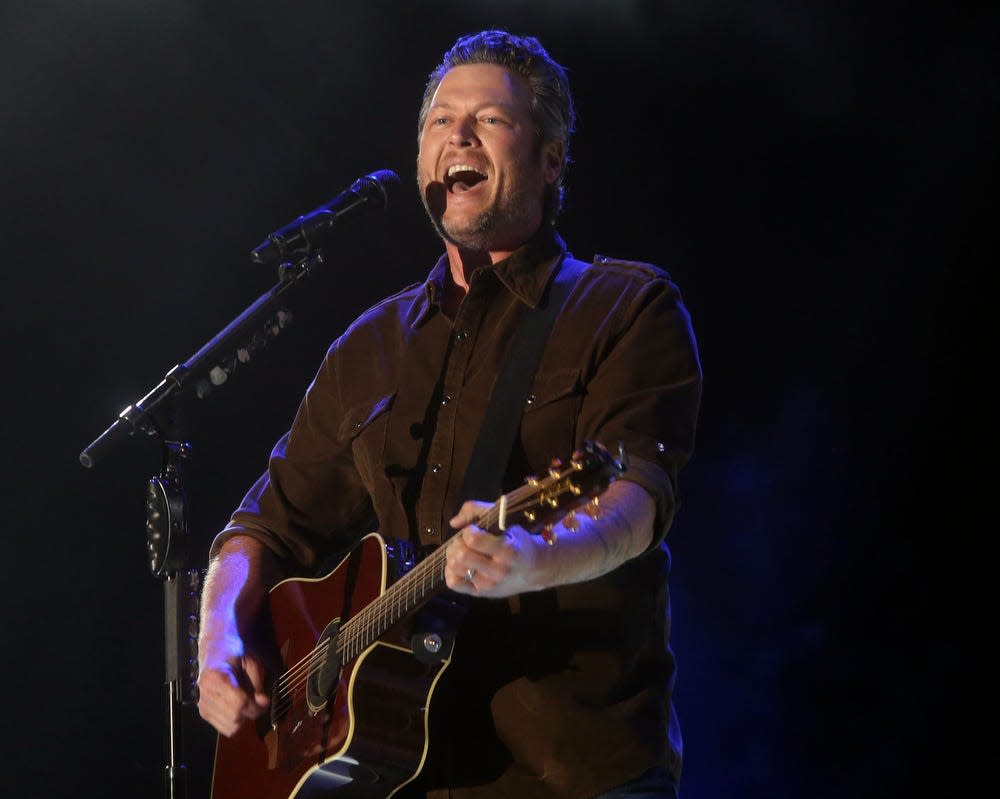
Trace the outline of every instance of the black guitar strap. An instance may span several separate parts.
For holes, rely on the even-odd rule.
[[[577,279],[589,265],[574,259],[567,252],[550,287],[547,302],[522,313],[503,367],[494,384],[488,407],[467,468],[460,498],[490,500],[500,496],[503,480],[530,387],[553,323]]]

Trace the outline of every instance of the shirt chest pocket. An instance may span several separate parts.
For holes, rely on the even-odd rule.
[[[350,408],[341,421],[340,436],[342,440],[349,440],[355,464],[370,494],[374,497],[378,489],[376,482],[378,476],[383,475],[381,466],[386,443],[389,417],[396,395],[395,390],[387,395],[357,403]]]
[[[526,399],[521,427],[522,444],[530,464],[537,468],[541,468],[554,458],[567,459],[574,449],[577,423],[585,392],[579,368],[572,367],[545,371],[536,375],[531,392]]]

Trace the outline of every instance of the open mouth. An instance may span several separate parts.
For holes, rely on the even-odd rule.
[[[447,171],[445,180],[445,184],[449,192],[464,192],[474,187],[474,186],[487,179],[487,176],[473,167],[465,164],[457,164],[450,167]]]

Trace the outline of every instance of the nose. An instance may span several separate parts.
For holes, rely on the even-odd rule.
[[[453,146],[462,147],[472,146],[478,143],[478,139],[475,132],[475,117],[470,115],[464,115],[457,118],[452,128],[449,140]]]

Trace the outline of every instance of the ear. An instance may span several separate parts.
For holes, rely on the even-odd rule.
[[[565,142],[558,140],[553,140],[545,143],[542,154],[543,160],[543,175],[546,183],[550,185],[556,183],[560,177],[563,167],[563,161],[565,150]]]

